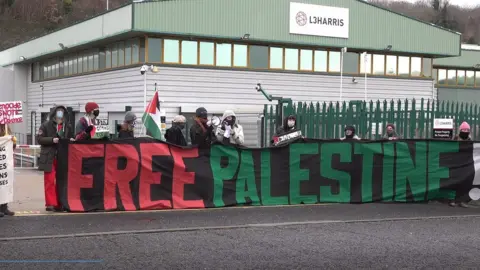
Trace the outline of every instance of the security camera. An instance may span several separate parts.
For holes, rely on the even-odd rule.
[[[146,65],[144,65],[142,66],[140,71],[141,75],[143,75],[147,72],[148,68]]]
[[[258,92],[261,90],[261,85],[259,82],[255,88]]]
[[[352,78],[352,83],[357,83],[357,81],[355,77]]]

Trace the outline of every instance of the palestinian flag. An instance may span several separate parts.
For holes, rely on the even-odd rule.
[[[161,122],[160,107],[158,95],[158,91],[156,91],[152,99],[148,105],[142,118],[143,124],[148,132],[148,135],[156,139],[161,140],[165,140],[161,130]]]

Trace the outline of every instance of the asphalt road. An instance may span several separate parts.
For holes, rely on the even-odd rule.
[[[365,204],[361,205],[334,205],[252,208],[232,208],[195,211],[173,211],[122,213],[69,214],[5,218],[1,218],[0,249],[2,253],[0,269],[449,269],[467,269],[480,268],[480,209],[462,209],[436,204]]]

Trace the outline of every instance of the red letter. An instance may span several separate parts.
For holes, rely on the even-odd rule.
[[[204,201],[202,200],[188,200],[188,201],[184,199],[184,189],[186,184],[195,184],[195,172],[187,172],[185,164],[183,158],[191,158],[198,157],[198,148],[186,149],[175,147],[171,147],[171,151],[174,158],[173,181],[172,193],[172,197],[174,208],[205,208]]]
[[[83,175],[82,172],[83,159],[85,158],[104,157],[104,144],[92,144],[86,145],[74,144],[70,144],[68,154],[68,188],[67,192],[68,196],[68,203],[71,211],[78,211],[83,212],[84,208],[81,201],[80,190],[83,188],[93,188],[93,175]]]
[[[171,156],[167,144],[155,143],[140,143],[141,161],[141,165],[140,186],[139,199],[140,209],[144,210],[163,209],[167,209],[172,208],[171,200],[165,200],[151,201],[151,184],[160,184],[161,180],[162,174],[161,172],[154,172],[152,167],[153,163],[153,156]]]
[[[133,211],[137,209],[133,202],[130,186],[130,182],[135,179],[138,173],[138,169],[139,157],[137,151],[134,146],[126,144],[109,144],[106,149],[105,168],[104,197],[104,210],[113,210],[117,209],[116,190],[117,185],[124,209],[128,211]],[[125,169],[118,169],[118,162],[120,157],[123,157],[127,160]]]

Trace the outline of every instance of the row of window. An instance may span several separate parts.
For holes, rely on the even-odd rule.
[[[437,85],[450,86],[476,87],[480,87],[480,71],[467,70],[443,69],[438,69],[437,80]]]
[[[118,42],[107,46],[103,48],[97,48],[85,51],[51,59],[41,62],[37,62],[33,64],[32,77],[33,81],[48,79],[64,76],[68,76],[85,73],[126,66],[143,62],[145,53],[144,44],[141,39],[136,38],[130,40]]]

